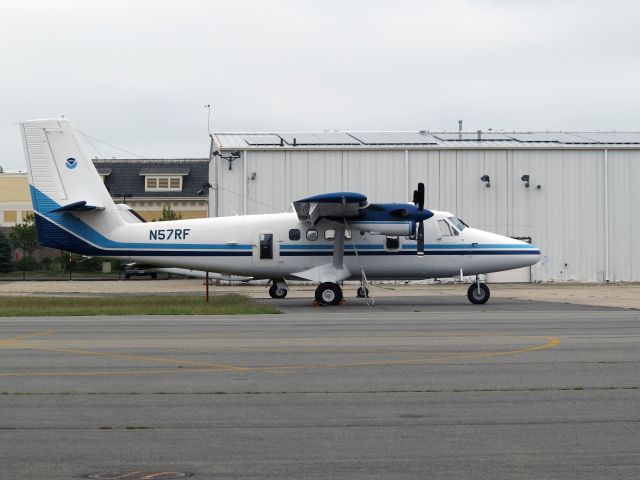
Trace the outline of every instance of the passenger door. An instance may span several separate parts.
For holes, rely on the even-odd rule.
[[[257,267],[268,267],[277,265],[279,260],[279,243],[275,231],[268,229],[261,229],[254,234],[253,249],[253,264]]]

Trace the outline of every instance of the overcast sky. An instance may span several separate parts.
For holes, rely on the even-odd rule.
[[[358,130],[456,130],[458,118],[464,120],[465,129],[572,130],[640,130],[640,3],[633,1],[460,0],[428,1],[271,0],[255,1],[25,0],[5,0],[0,9],[0,165],[13,168],[25,164],[16,122],[25,119],[66,115],[83,133],[145,157],[184,157],[208,155],[206,104],[211,104],[213,131]],[[132,157],[94,141],[100,156]]]

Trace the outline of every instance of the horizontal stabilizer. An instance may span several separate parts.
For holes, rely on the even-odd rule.
[[[54,212],[79,211],[104,210],[104,207],[101,207],[92,205],[88,205],[86,201],[79,201],[64,205],[50,211],[50,213]]]

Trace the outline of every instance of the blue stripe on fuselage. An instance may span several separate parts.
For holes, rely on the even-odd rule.
[[[57,203],[35,188],[30,186],[34,207],[37,213],[36,221],[39,234],[43,245],[93,256],[201,256],[205,255],[218,256],[252,256],[252,244],[229,245],[225,244],[189,244],[165,243],[161,244],[117,242],[107,238],[69,212],[54,212],[50,211],[60,207]],[[502,255],[541,254],[536,247],[526,244],[488,244],[480,245],[460,244],[453,245],[429,244],[425,246],[425,255]],[[282,244],[280,256],[323,256],[332,255],[333,244]],[[403,244],[401,250],[387,251],[383,244],[356,244],[355,249],[362,255],[414,255],[416,248],[416,244]],[[345,255],[355,255],[353,243],[345,243]]]

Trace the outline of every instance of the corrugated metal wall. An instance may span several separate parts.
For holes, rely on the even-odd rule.
[[[404,202],[410,198],[410,193],[420,181],[426,183],[428,208],[453,212],[475,227],[514,237],[530,237],[543,251],[543,260],[532,268],[532,281],[565,281],[600,282],[606,279],[605,150],[590,149],[526,150],[492,149],[441,150],[435,149],[388,150],[300,150],[272,149],[244,151],[230,171],[226,160],[218,163],[220,215],[267,213],[287,210],[293,200],[312,194],[345,190],[365,193],[371,201]],[[611,281],[640,281],[640,255],[636,255],[633,247],[640,243],[640,150],[607,150],[608,178],[609,243],[608,276]],[[480,181],[482,175],[490,175],[490,188]],[[521,176],[530,175],[530,187],[526,188]]]

